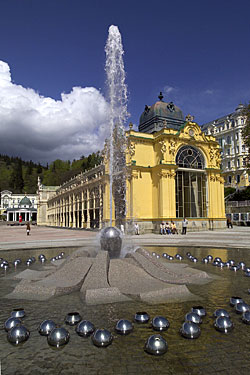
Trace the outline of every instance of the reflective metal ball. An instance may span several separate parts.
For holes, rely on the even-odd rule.
[[[51,331],[47,337],[47,340],[49,345],[57,347],[57,348],[66,344],[69,342],[70,336],[69,332],[64,328],[62,327],[58,328],[56,328]]]
[[[233,306],[234,306],[238,303],[244,302],[242,298],[241,297],[233,296],[230,298],[230,305]]]
[[[216,262],[221,262],[222,261],[220,257],[215,257],[214,260]]]
[[[180,254],[177,253],[175,256],[175,259],[179,260]]]
[[[65,319],[65,323],[72,326],[78,324],[82,319],[81,315],[77,312],[70,312],[72,313],[68,313]]]
[[[158,335],[153,335],[148,338],[145,344],[145,345],[144,349],[147,353],[155,355],[163,355],[168,349],[168,345],[166,341],[161,335],[157,334]]]
[[[193,257],[192,261],[195,263],[199,262],[198,261],[198,258],[194,257]]]
[[[216,311],[215,309],[214,315],[213,313],[214,317],[218,317],[223,316],[229,318],[230,318],[230,316],[228,312],[224,309],[217,309]]]
[[[250,310],[250,306],[244,302],[239,302],[241,303],[237,303],[235,306],[235,308],[236,312],[240,314],[241,313],[243,313]]]
[[[4,270],[6,270],[10,267],[9,266],[8,264],[4,264],[3,267]]]
[[[235,272],[239,270],[240,269],[239,266],[238,266],[232,265],[234,266],[230,266],[229,270],[230,268],[230,270]]]
[[[159,259],[160,257],[160,255],[158,254],[156,254],[156,258]]]
[[[122,244],[122,236],[120,230],[115,227],[107,227],[102,230],[100,235],[100,239],[101,249],[102,250],[108,251],[110,258],[119,258],[121,250]]]
[[[202,263],[206,263],[205,264],[209,263],[209,262],[208,258],[203,258],[202,261]]]
[[[246,265],[245,263],[241,261],[241,262],[238,263],[238,265],[243,271],[245,269]]]
[[[132,322],[129,321],[125,319],[120,319],[117,323],[115,329],[117,333],[124,335],[126,335],[132,332],[134,327],[132,323]]]
[[[250,274],[250,267],[245,267],[245,272],[249,272]]]
[[[6,330],[7,332],[14,327],[18,325],[21,325],[22,323],[20,319],[13,317],[8,318],[5,322],[4,325],[5,332]]]
[[[200,335],[201,331],[199,325],[195,323],[188,321],[187,321],[183,323],[181,328],[180,331],[181,335],[186,338],[193,339],[198,338]]]
[[[27,266],[29,266],[33,263],[31,261],[27,260],[26,263]]]
[[[242,321],[246,324],[250,325],[250,311],[245,311],[242,315]]]
[[[11,317],[22,318],[26,317],[25,316],[25,310],[22,308],[15,308],[17,309],[13,309],[11,313]]]
[[[174,261],[174,257],[173,256],[169,256],[169,258],[168,259],[172,261],[173,259]]]
[[[228,260],[228,262],[231,266],[235,265],[235,261],[233,260]]]
[[[40,334],[44,336],[48,336],[51,331],[56,328],[56,325],[54,321],[50,320],[44,320],[40,325],[38,330]]]
[[[219,263],[218,267],[222,268],[225,267],[226,264],[223,262],[219,262]]]
[[[213,256],[212,255],[208,255],[207,258],[210,262],[213,260]]]
[[[91,335],[95,330],[95,326],[89,321],[85,320],[82,320],[82,321],[78,323],[75,330],[78,335],[83,337],[87,337]]]
[[[197,324],[201,324],[202,323],[202,319],[201,318],[197,313],[193,312],[190,312],[186,314],[185,317],[185,321],[189,321]]]
[[[154,252],[152,252],[152,256],[156,256],[156,253]]]
[[[65,254],[66,253],[62,252],[60,254],[63,258]]]
[[[243,274],[247,277],[250,277],[250,272],[247,272],[247,271]]]
[[[152,319],[152,326],[155,331],[163,331],[167,330],[170,326],[169,320],[164,317],[160,316],[157,316]]]
[[[163,253],[162,257],[163,256],[165,258],[166,258],[168,254],[167,253]]]
[[[9,332],[8,330],[7,338],[9,342],[15,345],[17,345],[25,341],[29,338],[30,333],[27,329],[27,328],[21,325],[20,325],[13,327]]]
[[[229,317],[224,316],[221,316],[217,317],[214,323],[214,326],[218,331],[226,333],[230,332],[233,328],[234,326],[232,322]]]
[[[191,310],[193,312],[197,314],[201,317],[206,316],[206,311],[204,307],[200,306],[193,306]]]
[[[192,254],[189,252],[187,252],[186,255],[188,257]]]
[[[113,337],[110,331],[109,331],[105,329],[97,329],[92,336],[92,341],[95,346],[100,347],[106,347],[112,343]]]
[[[219,262],[214,260],[212,264],[214,266],[218,266],[219,264]]]
[[[146,313],[148,312],[138,312],[136,313],[134,318],[137,323],[148,323],[148,322],[150,318],[150,316]]]

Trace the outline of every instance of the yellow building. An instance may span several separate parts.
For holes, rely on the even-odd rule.
[[[225,227],[224,182],[220,168],[220,146],[212,135],[206,136],[190,115],[184,121],[182,111],[172,103],[165,103],[161,94],[159,100],[152,106],[146,106],[140,120],[139,131],[135,131],[130,124],[130,130],[126,132],[127,143],[126,160],[126,211],[124,219],[115,217],[115,204],[113,204],[113,225],[119,225],[124,222],[126,229],[133,228],[134,223],[138,222],[141,232],[159,232],[160,222],[174,220],[180,229],[183,216],[189,220],[188,230],[221,228]],[[105,226],[109,225],[110,217],[108,162],[105,160],[104,164],[92,170],[80,175],[58,188],[53,197],[48,200],[46,221],[48,225],[85,228]]]

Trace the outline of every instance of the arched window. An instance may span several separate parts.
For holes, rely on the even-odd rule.
[[[182,147],[181,147],[177,154],[176,159],[176,164],[180,167],[185,168],[200,169],[204,169],[205,164],[203,156],[199,150],[191,146],[187,145]]]
[[[176,184],[176,217],[188,217],[199,218],[207,216],[206,201],[206,183],[205,162],[202,152],[192,146],[186,145],[179,149],[176,158],[176,163],[178,167],[175,180]]]

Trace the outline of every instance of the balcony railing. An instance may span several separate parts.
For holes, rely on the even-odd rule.
[[[241,207],[250,206],[250,200],[247,200],[243,201],[229,201],[227,202],[227,206],[236,207]]]

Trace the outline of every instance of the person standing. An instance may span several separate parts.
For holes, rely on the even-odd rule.
[[[185,235],[187,230],[188,221],[184,216],[182,223],[182,235]]]
[[[125,233],[124,226],[122,223],[121,226],[120,225],[122,235],[126,234]]]
[[[28,236],[30,233],[30,223],[28,222],[26,226],[26,232]]]
[[[135,223],[135,234],[138,235],[139,235],[139,227],[138,223]]]

